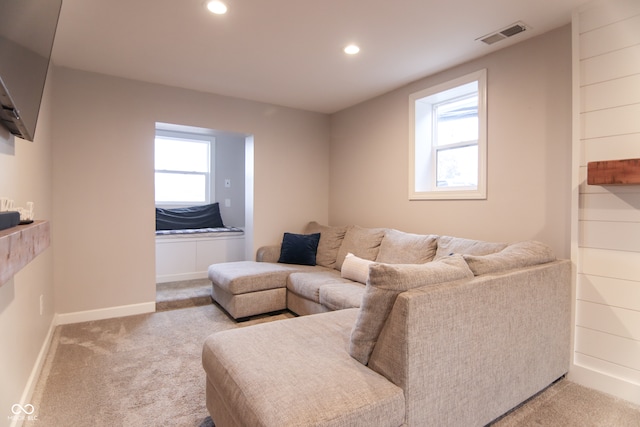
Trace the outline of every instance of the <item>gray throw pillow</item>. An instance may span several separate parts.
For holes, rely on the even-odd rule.
[[[541,242],[533,241],[525,241],[512,244],[508,246],[500,252],[482,256],[474,255],[464,255],[464,258],[473,272],[476,276],[484,274],[495,273],[520,268],[541,264],[553,261],[557,258],[551,248]]]
[[[370,266],[369,275],[357,320],[352,330],[348,354],[366,366],[380,333],[395,302],[397,295],[410,289],[463,279],[472,278],[474,275],[461,255],[453,255],[437,261],[421,264],[374,264]]]

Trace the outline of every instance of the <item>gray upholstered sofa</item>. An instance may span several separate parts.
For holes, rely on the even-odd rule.
[[[428,426],[470,426],[487,424],[561,377],[568,371],[570,352],[570,261],[556,259],[547,246],[537,242],[522,242],[510,245],[439,236],[423,236],[386,229],[366,229],[358,227],[328,227],[310,223],[305,234],[320,233],[316,259],[318,266],[302,266],[264,262],[237,263],[210,269],[214,298],[243,315],[264,295],[267,309],[284,306],[299,314],[314,314],[212,334],[204,343],[203,354],[208,409],[216,426]],[[260,248],[257,260],[272,261],[279,257],[280,247]]]

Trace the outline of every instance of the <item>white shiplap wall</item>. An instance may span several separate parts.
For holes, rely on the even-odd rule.
[[[640,404],[640,185],[624,186],[590,186],[586,184],[587,163],[591,161],[640,158],[640,0],[607,0],[592,3],[574,13],[574,76],[579,83],[574,83],[574,106],[580,110],[574,117],[580,124],[574,128],[579,140],[574,146],[574,161],[579,187],[574,241],[578,243],[572,258],[577,262],[574,350],[570,379]]]

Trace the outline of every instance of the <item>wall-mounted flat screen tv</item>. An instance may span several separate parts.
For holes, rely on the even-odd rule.
[[[33,141],[43,92],[57,25],[63,0],[0,0],[0,123],[8,129],[11,133],[29,141]]]

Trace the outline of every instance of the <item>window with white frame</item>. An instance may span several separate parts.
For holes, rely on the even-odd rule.
[[[486,199],[486,70],[476,72],[442,84],[417,92],[410,95],[410,130],[409,199],[414,200],[445,199]]]
[[[157,131],[155,139],[155,199],[156,205],[173,206],[187,206],[210,203],[211,197],[211,169],[214,138],[210,136],[172,132]]]

